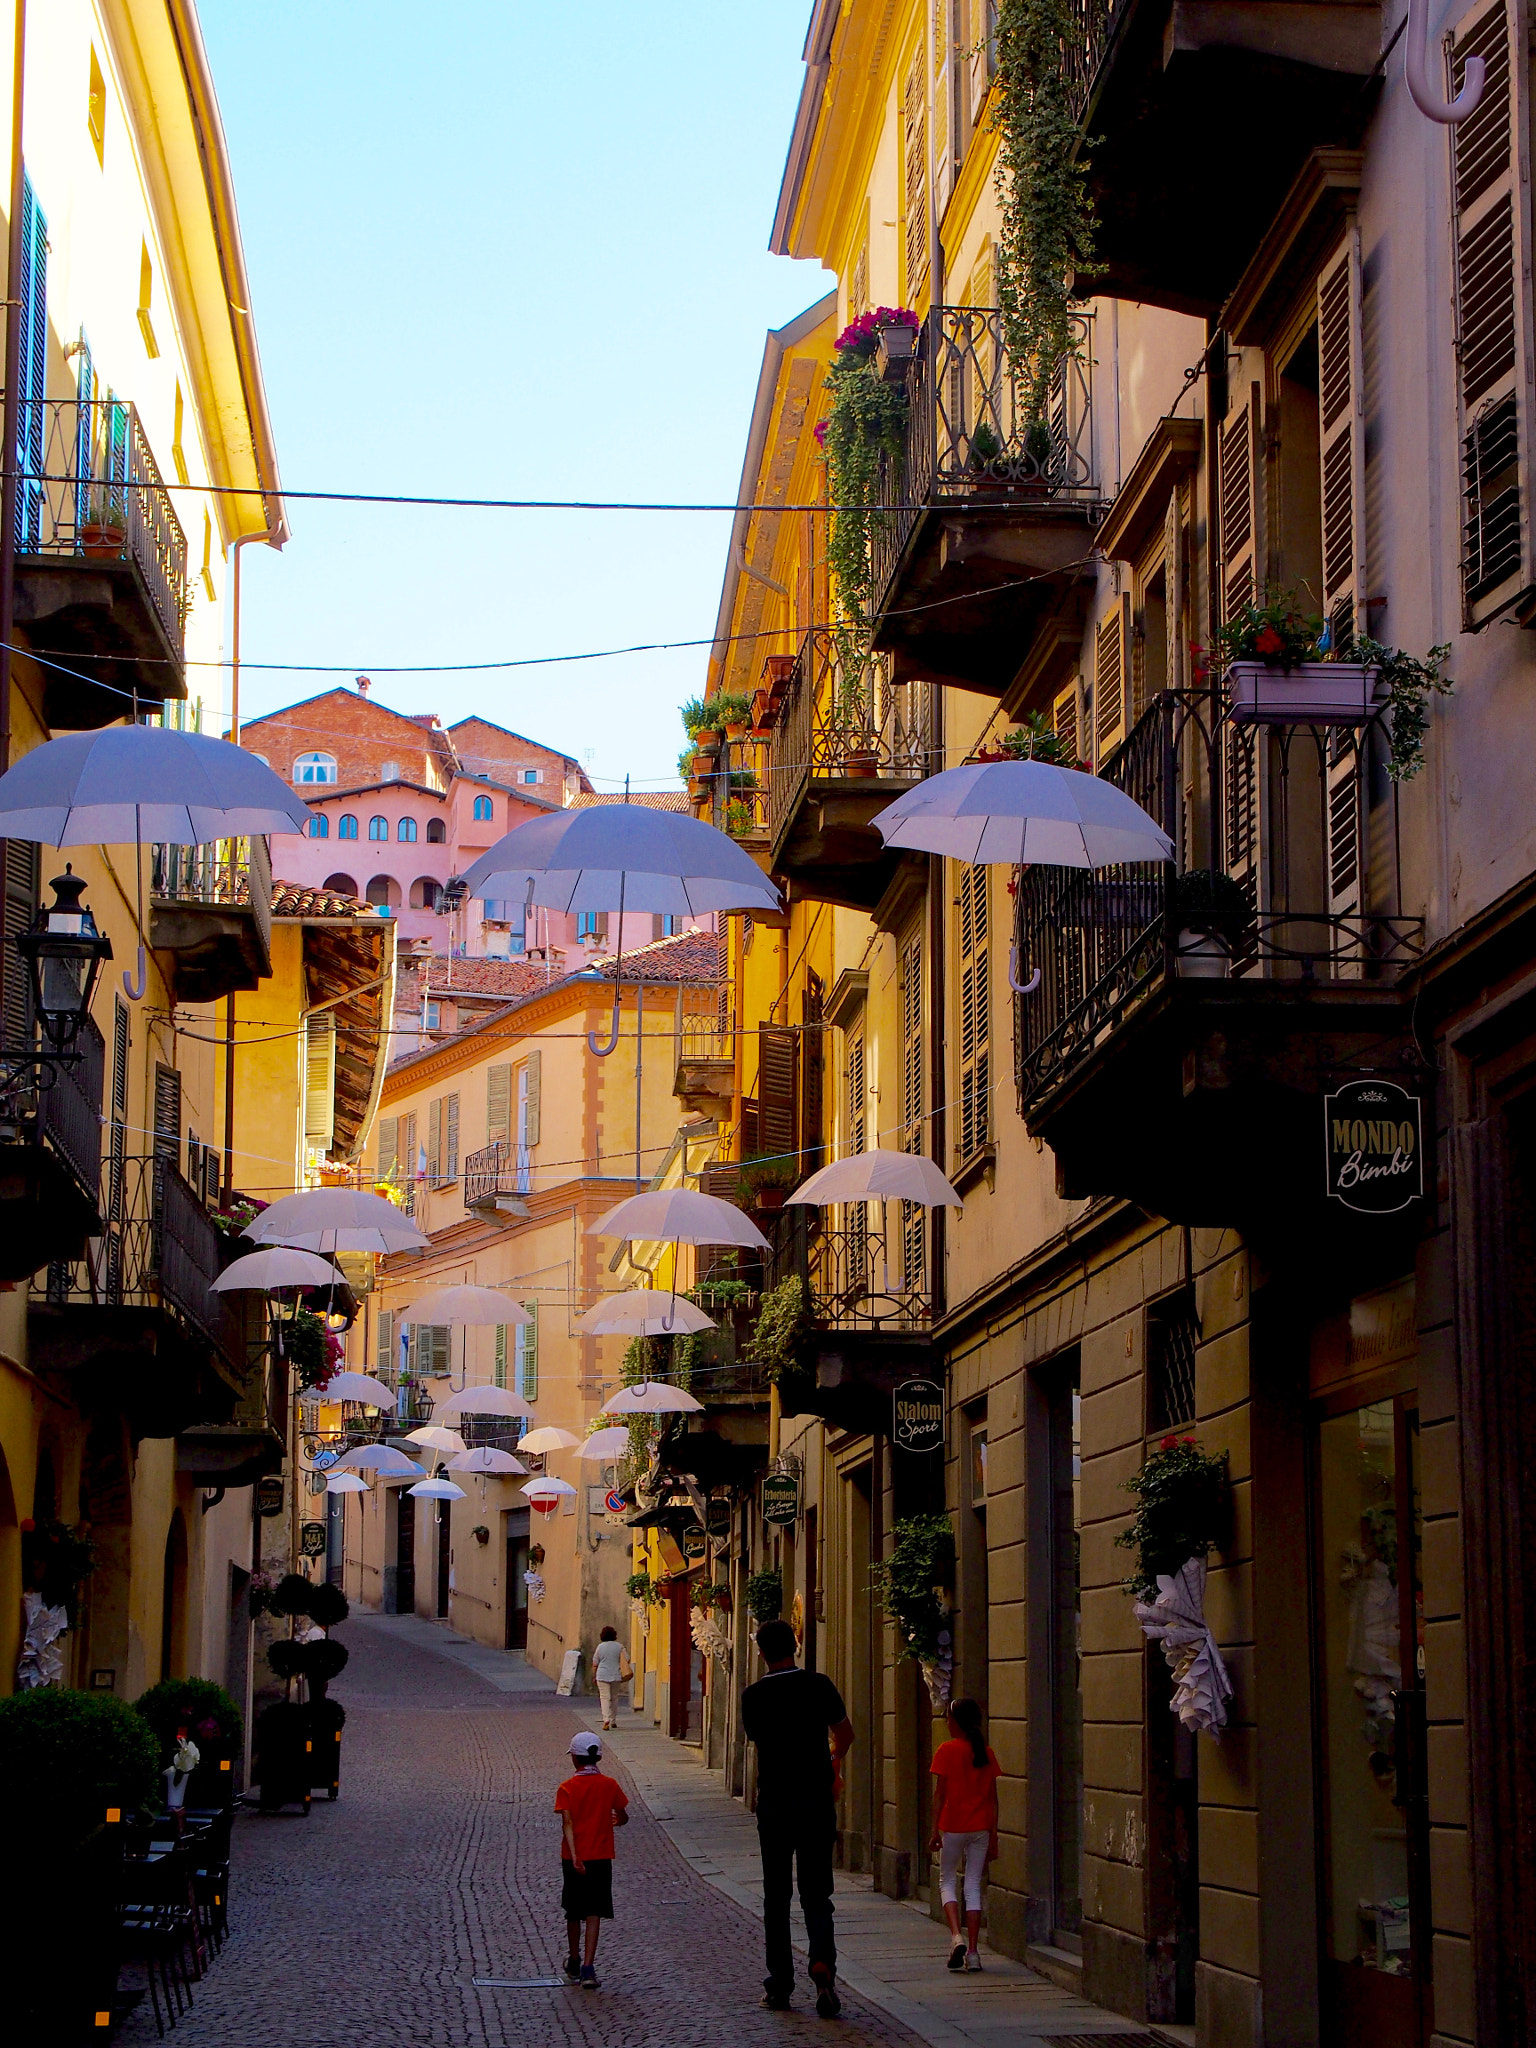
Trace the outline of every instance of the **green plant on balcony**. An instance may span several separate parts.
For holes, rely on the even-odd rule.
[[[925,1664],[938,1660],[949,1646],[948,1589],[954,1580],[955,1540],[950,1520],[945,1514],[926,1514],[897,1521],[891,1554],[873,1567],[870,1581],[887,1619],[895,1625],[903,1640],[903,1655]]]
[[[1073,330],[1072,307],[1082,282],[1092,275],[1096,217],[1086,181],[1087,163],[1069,93],[1061,52],[1081,34],[1080,13],[1072,0],[998,0],[995,89],[991,97],[991,123],[999,138],[996,189],[1002,217],[997,249],[997,293],[1004,341],[1018,401],[1028,422],[1044,422],[1059,362],[1082,354],[1083,343]]]
[[[1027,715],[1021,724],[1002,735],[997,744],[999,753],[1007,760],[1032,760],[1067,768],[1077,768],[1077,756],[1056,732],[1043,712],[1035,712]]]
[[[796,1158],[777,1155],[765,1155],[742,1160],[737,1175],[737,1192],[743,1202],[758,1204],[765,1195],[768,1199],[761,1206],[782,1207],[782,1197],[797,1185],[802,1177]]]
[[[745,1598],[748,1611],[754,1623],[760,1624],[766,1621],[778,1619],[782,1612],[784,1591],[782,1577],[778,1570],[766,1568],[748,1575],[745,1587]]]
[[[694,697],[684,702],[680,707],[680,715],[685,733],[691,742],[700,732],[711,729],[713,724],[713,707],[700,698]]]
[[[738,838],[745,837],[753,831],[755,822],[752,805],[744,799],[734,798],[727,802],[725,813],[725,829],[730,836]]]
[[[762,1367],[772,1383],[803,1367],[810,1327],[808,1296],[805,1281],[793,1273],[763,1295],[747,1348],[751,1360]]]
[[[880,515],[877,510],[883,463],[900,464],[910,407],[904,385],[880,378],[874,360],[883,326],[918,326],[917,316],[906,309],[878,308],[855,319],[838,337],[826,382],[830,402],[828,414],[815,430],[827,458],[830,501],[834,507],[826,557],[836,589],[839,621],[833,630],[844,673],[862,678],[869,660],[869,616],[873,598],[872,543]]]
[[[1431,647],[1426,657],[1416,657],[1361,635],[1350,642],[1340,656],[1376,670],[1390,717],[1389,777],[1398,782],[1412,779],[1424,766],[1424,745],[1429,716],[1430,694],[1447,695],[1454,693],[1454,681],[1440,672],[1451,651],[1450,642]]]
[[[1129,1594],[1147,1601],[1157,1598],[1159,1576],[1175,1576],[1191,1558],[1202,1558],[1223,1542],[1229,1514],[1229,1489],[1225,1456],[1207,1454],[1193,1437],[1169,1435],[1146,1458],[1140,1471],[1122,1484],[1138,1501],[1137,1517],[1116,1538],[1117,1545],[1137,1552],[1137,1568],[1123,1588]]]
[[[727,1278],[703,1280],[691,1290],[687,1298],[704,1308],[728,1312],[749,1302],[754,1291],[745,1281]]]
[[[735,727],[744,727],[750,724],[752,715],[752,698],[745,693],[733,692],[719,692],[709,703],[710,723],[728,730]]]
[[[1177,928],[1232,937],[1253,921],[1253,907],[1241,883],[1233,877],[1216,870],[1200,869],[1187,871],[1174,877],[1170,888],[1170,913]]]
[[[626,1594],[630,1599],[643,1605],[660,1604],[663,1597],[647,1568],[643,1568],[629,1575],[625,1583]]]
[[[1324,619],[1301,611],[1296,592],[1281,592],[1241,606],[1215,632],[1216,643],[1225,663],[1258,661],[1287,672],[1301,664],[1324,658]]]
[[[328,1330],[322,1318],[310,1311],[300,1309],[294,1317],[281,1325],[281,1341],[283,1352],[293,1367],[299,1386],[304,1389],[322,1389],[341,1363],[342,1347],[339,1337]]]

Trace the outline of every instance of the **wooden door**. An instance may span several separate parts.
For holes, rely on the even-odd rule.
[[[448,1618],[450,1605],[451,1543],[451,1502],[445,1498],[438,1502],[437,1527],[437,1561],[436,1611],[438,1618]]]
[[[397,1562],[395,1612],[403,1614],[415,1613],[415,1499],[405,1487],[395,1489]]]
[[[525,1575],[529,1568],[530,1537],[524,1516],[509,1515],[506,1542],[506,1649],[525,1651],[528,1637],[528,1592]],[[515,1526],[520,1518],[526,1525],[520,1528]]]

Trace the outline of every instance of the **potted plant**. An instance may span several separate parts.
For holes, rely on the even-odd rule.
[[[140,1696],[133,1708],[150,1726],[159,1742],[161,1769],[169,1766],[180,1743],[189,1738],[197,1747],[200,1759],[188,1788],[188,1802],[197,1807],[228,1806],[234,1801],[235,1761],[241,1750],[243,1723],[239,1706],[225,1689],[208,1679],[189,1677],[163,1681]]]
[[[1203,1559],[1224,1541],[1229,1511],[1229,1489],[1225,1456],[1206,1453],[1193,1436],[1168,1435],[1145,1459],[1141,1470],[1122,1483],[1137,1499],[1139,1509],[1132,1523],[1115,1538],[1118,1546],[1137,1552],[1137,1566],[1123,1590],[1146,1601],[1157,1597],[1159,1577],[1176,1575],[1190,1558]]]
[[[1363,661],[1321,658],[1333,650],[1324,620],[1303,613],[1290,593],[1247,604],[1217,630],[1217,644],[1226,661],[1233,723],[1362,725],[1369,722],[1379,705],[1379,673]]]
[[[483,1524],[477,1524],[470,1531],[471,1536],[476,1543],[482,1547],[488,1545],[490,1538],[489,1528]]]
[[[89,494],[85,516],[76,528],[81,550],[88,559],[119,559],[125,554],[127,546],[127,519],[125,505],[108,489],[98,489]]]
[[[1177,934],[1176,949],[1179,974],[1187,978],[1224,978],[1228,973],[1232,955],[1253,921],[1253,906],[1239,881],[1216,870],[1192,870],[1174,877],[1169,894],[1170,921]]]
[[[753,831],[755,822],[750,804],[741,798],[733,798],[727,803],[725,815],[725,829],[730,836],[738,838],[745,837]]]
[[[771,1383],[801,1368],[809,1326],[809,1305],[806,1284],[798,1274],[792,1274],[764,1293],[748,1344],[750,1360],[763,1367]]]
[[[764,1212],[772,1213],[782,1208],[785,1196],[798,1184],[801,1176],[793,1160],[779,1157],[751,1158],[742,1162],[737,1175],[738,1193],[742,1201]]]
[[[769,1567],[750,1574],[746,1582],[745,1599],[752,1621],[757,1624],[780,1617],[783,1606],[783,1584],[780,1572]]]
[[[926,1514],[896,1522],[891,1554],[875,1565],[870,1578],[888,1620],[896,1626],[903,1643],[902,1655],[919,1663],[936,1713],[948,1703],[953,1660],[949,1591],[954,1579],[955,1543],[951,1522],[946,1514]]]
[[[1075,769],[1078,765],[1077,759],[1049,722],[1044,713],[1036,712],[1027,715],[1020,725],[1005,732],[997,743],[998,758],[1008,760],[1038,760],[1046,764]]]
[[[743,693],[731,692],[718,694],[710,703],[712,722],[719,728],[723,728],[726,740],[737,744],[746,737],[752,714],[752,699]]]
[[[887,383],[904,383],[914,357],[919,327],[918,315],[908,309],[879,308],[875,314],[877,339],[874,356],[876,374]]]

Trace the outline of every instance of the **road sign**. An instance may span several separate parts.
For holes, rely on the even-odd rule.
[[[622,1515],[626,1510],[627,1504],[622,1494],[615,1490],[610,1490],[606,1496],[605,1503],[608,1513],[615,1516]]]
[[[765,1477],[762,1490],[762,1509],[765,1522],[777,1525],[792,1525],[798,1518],[800,1507],[799,1479],[793,1472],[774,1472]]]

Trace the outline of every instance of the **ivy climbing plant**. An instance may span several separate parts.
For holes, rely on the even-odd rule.
[[[815,431],[827,458],[829,498],[832,506],[827,558],[836,591],[838,619],[833,630],[846,691],[860,689],[869,661],[870,615],[873,602],[872,544],[881,514],[878,505],[883,464],[901,462],[909,408],[905,385],[884,382],[877,372],[875,357],[883,326],[918,326],[917,315],[907,310],[882,307],[858,316],[837,338],[833,362],[826,376],[830,411]]]
[[[1083,351],[1070,318],[1076,286],[1092,273],[1096,219],[1063,62],[1063,46],[1081,31],[1073,0],[999,0],[996,34],[996,78],[990,103],[992,125],[999,139],[996,187],[1002,218],[996,258],[997,294],[1005,345],[1026,424],[1045,421],[1057,363]]]

